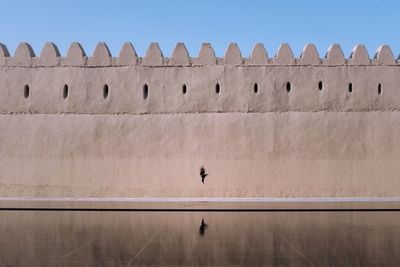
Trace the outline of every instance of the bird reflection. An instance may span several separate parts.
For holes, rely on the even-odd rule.
[[[205,223],[204,218],[203,218],[200,225],[199,230],[199,234],[202,236],[204,236],[206,228],[208,227],[208,224]]]

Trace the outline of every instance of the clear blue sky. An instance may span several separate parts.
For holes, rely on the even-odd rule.
[[[70,0],[44,0],[33,1],[11,0],[1,2],[1,14],[0,41],[8,46],[10,53],[14,53],[19,42],[26,41],[30,43],[38,55],[45,41],[55,42],[64,56],[71,42],[76,41],[81,43],[89,56],[98,41],[105,41],[115,57],[124,41],[131,41],[139,55],[144,54],[150,42],[157,41],[166,56],[170,56],[177,41],[184,41],[192,57],[197,56],[200,47],[203,42],[211,42],[218,56],[222,56],[229,42],[237,42],[244,56],[248,56],[256,42],[263,42],[270,56],[274,56],[280,43],[285,42],[289,43],[297,57],[306,43],[315,43],[322,57],[331,43],[339,43],[347,57],[355,44],[364,43],[372,57],[379,45],[384,43],[390,45],[396,57],[400,51],[400,1],[382,1],[376,0],[360,1],[342,0],[328,1],[283,0],[279,1],[245,0],[240,1],[230,0],[163,0],[134,1]]]

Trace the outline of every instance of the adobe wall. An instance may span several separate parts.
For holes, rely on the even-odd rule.
[[[363,45],[356,46],[349,58],[345,58],[339,46],[334,44],[322,59],[313,45],[307,45],[299,58],[295,58],[288,45],[283,44],[272,59],[261,44],[257,44],[249,58],[244,58],[235,44],[230,44],[223,58],[216,58],[211,46],[205,43],[196,58],[190,57],[184,45],[180,43],[175,48],[171,58],[164,57],[157,44],[151,44],[145,56],[138,57],[132,45],[125,43],[118,57],[112,57],[105,43],[99,43],[91,57],[87,57],[78,42],[72,44],[66,57],[62,57],[53,43],[46,43],[38,58],[28,44],[22,42],[12,58],[4,45],[0,45],[0,193],[4,197],[302,197],[387,197],[399,195],[400,147],[400,63],[394,58],[389,46],[381,46],[372,60]],[[200,181],[199,166],[204,166],[209,174],[204,185]]]

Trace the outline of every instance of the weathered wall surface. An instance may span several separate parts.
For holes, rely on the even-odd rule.
[[[269,58],[263,45],[257,45],[249,58],[244,58],[235,44],[229,46],[224,58],[216,58],[210,45],[204,44],[197,58],[190,58],[183,44],[178,44],[171,58],[164,58],[157,44],[152,44],[143,58],[138,57],[130,44],[124,44],[119,57],[113,58],[104,42],[97,46],[92,57],[87,57],[79,43],[72,44],[67,56],[61,58],[55,44],[47,43],[38,58],[28,44],[22,43],[12,58],[3,44],[0,49],[0,196],[89,197],[309,197],[364,196],[368,197],[399,196],[400,184],[397,174],[400,170],[400,90],[400,66],[387,45],[380,47],[372,60],[363,46],[357,46],[347,60],[338,45],[333,45],[322,60],[313,45],[307,45],[299,59],[294,57],[288,45],[282,45],[274,58]],[[198,175],[200,166],[204,166],[210,174],[203,186]]]

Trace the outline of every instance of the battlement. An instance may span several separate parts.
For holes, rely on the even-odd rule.
[[[179,42],[173,51],[171,59],[164,57],[157,43],[151,43],[144,57],[139,57],[130,43],[124,44],[118,57],[113,57],[105,43],[99,43],[91,57],[87,57],[80,43],[72,43],[66,57],[61,57],[57,47],[52,43],[46,43],[38,58],[29,44],[21,43],[16,50],[14,57],[10,57],[7,48],[0,44],[0,114],[17,113],[57,114],[62,113],[93,114],[148,114],[236,112],[336,111],[359,111],[400,110],[399,88],[400,84],[400,62],[394,58],[390,46],[382,45],[372,60],[363,45],[356,45],[349,58],[345,58],[339,44],[332,45],[324,58],[320,57],[314,45],[306,45],[299,58],[294,57],[289,45],[282,44],[274,58],[270,58],[262,44],[257,44],[249,58],[243,58],[237,44],[230,44],[223,58],[217,58],[210,44],[203,44],[197,58],[190,57],[184,44]]]
[[[87,56],[82,46],[76,42],[72,43],[65,58],[61,56],[56,44],[50,42],[45,44],[41,51],[39,58],[28,43],[22,42],[17,48],[13,57],[11,57],[6,46],[0,43],[0,66],[34,67],[65,66],[69,67],[74,66],[86,67],[127,66],[179,66],[183,67],[190,66],[215,65],[254,66],[272,65],[285,66],[305,66],[309,65],[316,66],[330,66],[353,65],[359,66],[378,65],[400,65],[400,58],[394,58],[391,48],[387,45],[381,45],[377,50],[373,58],[370,58],[364,45],[356,45],[348,58],[345,57],[341,49],[340,45],[336,44],[331,45],[323,58],[321,58],[316,48],[313,44],[307,44],[298,58],[295,58],[289,45],[285,43],[280,46],[276,54],[272,59],[268,54],[263,44],[257,43],[249,57],[243,57],[239,48],[236,43],[230,43],[223,58],[216,57],[215,53],[212,47],[209,43],[204,43],[197,57],[191,57],[183,43],[178,43],[174,49],[171,58],[165,57],[157,43],[151,43],[146,53],[143,57],[138,56],[132,44],[128,42],[124,43],[117,58],[113,57],[106,43],[102,42],[98,43],[91,57]]]

